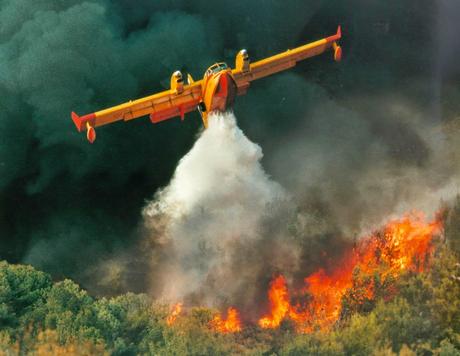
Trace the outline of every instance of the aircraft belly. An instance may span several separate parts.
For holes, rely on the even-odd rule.
[[[234,102],[237,92],[237,87],[235,82],[231,76],[227,73],[222,73],[219,77],[219,79],[215,86],[213,95],[210,98],[210,102],[207,106],[209,112],[214,111],[218,111],[222,112],[226,111],[233,106]]]

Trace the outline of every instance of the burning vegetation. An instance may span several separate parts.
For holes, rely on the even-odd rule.
[[[242,328],[238,310],[230,306],[227,311],[227,317],[223,318],[220,314],[217,314],[212,320],[210,324],[213,330],[223,333],[230,333],[241,332]]]
[[[166,322],[168,325],[172,325],[180,314],[182,310],[182,303],[178,303],[174,305],[171,312],[166,319]]]
[[[422,213],[413,213],[389,222],[380,230],[359,240],[353,248],[344,252],[339,262],[328,268],[322,268],[304,278],[304,287],[290,292],[286,278],[282,275],[275,276],[270,283],[268,294],[269,311],[257,321],[257,325],[263,329],[274,329],[279,327],[283,321],[290,320],[298,333],[311,333],[315,331],[328,331],[343,315],[344,300],[358,308],[384,294],[385,300],[389,300],[396,295],[396,281],[406,272],[420,273],[429,267],[434,250],[434,238],[442,233],[442,224],[439,218],[427,223]],[[230,306],[225,319],[221,314],[216,314],[209,324],[212,330],[222,333],[233,333],[242,331],[242,324],[238,310]],[[181,311],[182,304],[178,303],[167,318],[168,326],[174,322]]]
[[[329,270],[321,269],[305,278],[305,287],[299,291],[294,291],[294,295],[303,297],[306,302],[292,304],[285,278],[281,276],[276,277],[272,282],[268,293],[270,304],[270,311],[268,315],[259,320],[258,325],[263,328],[277,328],[284,319],[289,318],[294,322],[298,331],[303,332],[311,332],[318,329],[323,330],[330,328],[340,317],[342,312],[342,299],[347,295],[355,300],[359,305],[375,298],[377,293],[377,283],[393,293],[392,285],[387,285],[387,281],[396,279],[406,271],[422,272],[428,265],[433,249],[433,237],[441,232],[441,225],[440,221],[425,222],[422,216],[418,214],[389,222],[381,231],[364,238],[358,242],[356,247],[350,251],[346,251],[340,263]]]

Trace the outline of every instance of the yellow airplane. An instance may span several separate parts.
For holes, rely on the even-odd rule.
[[[247,51],[243,49],[237,54],[234,69],[229,68],[226,63],[217,63],[208,68],[202,80],[194,81],[189,74],[185,85],[182,73],[178,70],[172,74],[170,89],[162,92],[106,109],[80,117],[72,111],[71,116],[79,132],[86,129],[88,142],[94,143],[96,136],[95,128],[107,124],[122,120],[126,121],[149,115],[152,123],[157,123],[178,116],[183,120],[185,114],[198,109],[201,115],[204,126],[208,127],[208,113],[215,111],[223,112],[232,107],[236,96],[246,94],[251,82],[278,72],[283,71],[295,66],[297,62],[323,53],[329,49],[333,49],[335,61],[340,61],[342,56],[342,50],[337,41],[341,38],[341,30],[340,25],[335,35],[298,47],[251,64]]]

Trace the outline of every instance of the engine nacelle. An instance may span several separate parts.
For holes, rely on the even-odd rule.
[[[235,65],[235,69],[238,71],[247,72],[250,70],[250,61],[249,56],[246,50],[242,48],[238,53],[236,57]]]
[[[172,74],[171,79],[171,91],[176,94],[180,94],[182,93],[184,89],[184,85],[182,73],[180,71],[176,71]]]

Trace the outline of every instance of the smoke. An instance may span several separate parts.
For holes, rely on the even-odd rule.
[[[284,138],[286,142],[273,149],[267,164],[274,177],[305,205],[319,204],[327,207],[330,224],[338,227],[344,235],[356,236],[368,231],[391,217],[412,209],[424,211],[430,215],[436,212],[442,199],[451,199],[459,190],[454,184],[460,174],[458,162],[452,158],[456,147],[449,144],[440,124],[429,124],[430,117],[399,98],[388,95],[377,99],[370,96],[350,97],[341,103],[333,102],[324,94],[319,96],[320,104],[306,111],[304,121],[297,126],[297,131]],[[319,88],[309,89],[321,94]],[[360,111],[350,109],[358,106]],[[458,137],[458,131],[451,135]],[[307,88],[313,85],[303,84]]]
[[[13,261],[22,260],[56,274],[79,275],[96,260],[94,256],[107,254],[130,243],[144,199],[168,178],[168,166],[171,170],[193,139],[193,131],[198,125],[195,120],[189,121],[181,131],[168,126],[154,130],[145,122],[135,123],[128,138],[120,125],[99,136],[99,145],[91,147],[76,131],[69,117],[70,111],[85,113],[163,89],[161,84],[173,70],[187,66],[190,71],[198,72],[216,57],[220,46],[219,31],[211,21],[184,12],[153,13],[144,30],[127,34],[123,32],[122,19],[106,1],[39,1],[31,5],[23,1],[4,1],[1,5],[0,52],[1,67],[0,74],[0,126],[2,134],[0,146],[1,255]],[[66,267],[66,255],[72,254],[72,246],[84,247],[86,252],[79,264],[71,263]],[[47,255],[63,256],[44,260],[40,251],[44,245],[57,250]],[[120,229],[105,234],[111,225]],[[172,145],[165,137],[173,137],[176,144]],[[164,155],[152,155],[161,148]],[[74,241],[67,246],[63,241]],[[144,144],[132,145],[138,140]]]

